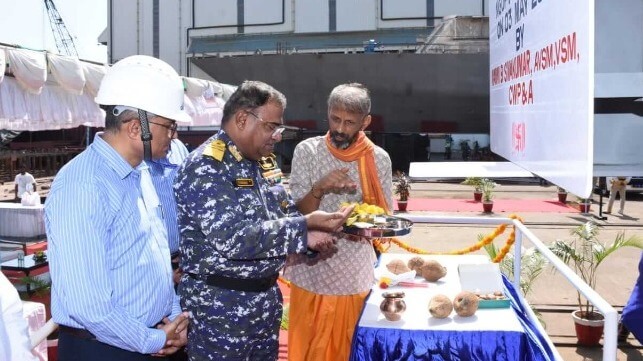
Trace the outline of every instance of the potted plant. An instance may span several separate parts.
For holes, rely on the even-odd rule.
[[[590,209],[591,202],[589,198],[586,198],[578,197],[579,207],[580,212],[583,213],[589,213]]]
[[[483,202],[483,210],[486,214],[492,212],[493,206],[493,201],[492,199],[493,195],[493,191],[497,185],[496,183],[489,179],[485,178],[482,181],[481,189],[483,194],[482,200]]]
[[[478,177],[468,177],[460,184],[472,186],[474,189],[474,201],[479,202],[482,200],[482,178]]]
[[[51,284],[50,280],[41,276],[26,276],[19,279],[23,285],[28,286],[24,292],[20,292],[21,299],[28,301],[37,302],[41,303],[45,305],[46,317],[47,321],[51,316]]]
[[[399,211],[405,212],[407,208],[408,199],[410,195],[411,184],[410,179],[406,176],[404,172],[398,171],[396,174],[396,178],[394,182],[394,194],[398,195],[398,200],[397,202]]]
[[[562,187],[557,187],[558,193],[558,201],[561,203],[566,203],[567,197],[567,191]]]
[[[643,249],[643,238],[633,236],[626,238],[624,232],[618,233],[613,243],[606,245],[598,239],[599,230],[595,224],[590,221],[579,226],[571,232],[573,238],[569,240],[557,240],[550,245],[550,250],[571,268],[572,268],[579,277],[592,288],[596,286],[598,274],[598,268],[609,255],[623,247],[629,246]],[[603,333],[604,316],[595,310],[594,306],[577,291],[578,310],[572,313],[576,328],[578,343],[582,345],[597,345]]]

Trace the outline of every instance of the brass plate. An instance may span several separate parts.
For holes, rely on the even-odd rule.
[[[364,227],[360,224],[362,227],[357,227],[353,225],[349,226],[344,226],[343,231],[346,234],[370,238],[387,238],[403,236],[411,232],[413,222],[407,219],[395,216],[387,216],[377,216],[383,218],[385,222],[374,224],[370,227]]]

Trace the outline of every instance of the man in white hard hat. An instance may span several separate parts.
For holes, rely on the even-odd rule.
[[[113,64],[103,79],[95,101],[106,111],[105,131],[97,134],[92,144],[84,151],[61,169],[53,183],[44,209],[52,280],[52,317],[60,326],[58,353],[60,360],[157,360],[175,352],[187,342],[188,314],[181,311],[173,285],[167,234],[163,222],[163,208],[154,189],[145,160],[165,158],[178,123],[190,121],[189,117],[183,110],[183,83],[176,71],[163,61],[147,56],[131,56]]]

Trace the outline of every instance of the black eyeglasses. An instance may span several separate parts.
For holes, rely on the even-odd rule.
[[[154,124],[165,128],[169,130],[170,132],[170,137],[172,138],[176,134],[178,125],[176,122],[172,122],[170,125],[159,123],[153,122],[148,120],[148,123]]]
[[[281,134],[287,128],[282,124],[281,123],[269,122],[264,120],[256,114],[250,111],[245,111],[248,113],[252,115],[260,121],[260,122],[268,124],[272,132],[271,137],[273,137]]]

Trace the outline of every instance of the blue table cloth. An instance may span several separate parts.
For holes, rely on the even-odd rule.
[[[487,330],[483,324],[476,330],[476,319],[467,325],[462,325],[463,330],[439,330],[439,326],[428,329],[410,329],[383,327],[372,327],[374,322],[363,322],[364,310],[354,333],[350,361],[437,360],[454,361],[458,360],[511,361],[547,361],[556,359],[547,341],[547,336],[539,333],[534,323],[530,320],[525,312],[526,303],[518,294],[511,283],[503,277],[504,291],[511,301],[511,311],[505,309],[503,315],[515,316],[520,324],[512,330]],[[453,323],[455,328],[461,326],[456,323],[466,321],[465,317],[458,320],[446,320]],[[369,297],[382,297],[379,293],[372,291]],[[368,317],[374,317],[371,309]],[[477,313],[490,311],[481,309]],[[460,317],[452,314],[454,319]]]

